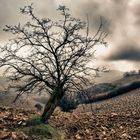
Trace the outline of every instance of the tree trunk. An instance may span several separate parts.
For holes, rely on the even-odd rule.
[[[43,114],[42,115],[42,119],[41,119],[43,123],[47,123],[48,120],[54,111],[58,104],[59,100],[57,96],[52,96],[48,102],[46,103]]]

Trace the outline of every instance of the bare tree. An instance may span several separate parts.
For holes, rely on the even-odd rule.
[[[0,67],[6,66],[5,74],[6,72],[9,75],[11,80],[16,81],[17,84],[13,87],[17,89],[18,93],[15,99],[15,101],[22,95],[25,93],[29,94],[34,93],[45,92],[50,94],[50,100],[46,103],[42,117],[42,122],[46,122],[52,114],[54,110],[61,100],[65,93],[73,93],[78,90],[80,90],[83,86],[89,83],[88,76],[90,76],[90,71],[94,71],[98,70],[87,65],[93,55],[95,50],[93,46],[100,44],[105,44],[104,39],[106,35],[102,30],[102,22],[99,27],[99,28],[94,36],[89,36],[89,26],[84,22],[79,19],[74,18],[69,14],[69,9],[64,6],[59,6],[58,10],[62,16],[61,20],[55,22],[50,19],[41,19],[34,15],[34,11],[32,6],[26,6],[22,9],[20,9],[22,14],[28,15],[32,20],[23,25],[11,26],[7,26],[3,31],[10,32],[16,36],[16,37],[7,44],[1,48]]]

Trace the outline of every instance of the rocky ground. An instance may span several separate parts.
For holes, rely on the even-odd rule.
[[[128,93],[114,98],[88,105],[80,105],[72,114],[70,113],[65,113],[59,112],[58,115],[52,117],[52,122],[55,122],[55,127],[56,125],[59,129],[61,127],[66,129],[67,131],[67,139],[81,139],[86,140],[84,139],[93,140],[140,140],[140,89],[138,89]]]
[[[92,110],[92,112],[97,113],[109,113],[113,112],[123,114],[128,111],[133,112],[131,111],[139,110],[140,108],[140,89],[135,89],[137,90],[134,90],[125,94],[123,94],[119,96],[117,96],[113,98],[111,98],[107,100],[97,102],[92,104],[86,105],[81,105],[74,111],[77,113],[81,112],[85,112],[86,109],[86,113],[87,112]]]
[[[57,108],[53,115],[49,121],[49,124],[57,129],[65,131],[65,140],[140,140],[140,89],[136,90],[128,93],[111,99],[93,104],[91,109],[91,105],[88,105],[80,106],[72,113],[68,113],[62,112],[58,109]],[[33,138],[19,131],[14,131],[17,129],[13,129],[26,125],[26,121],[32,115],[37,113],[33,110],[17,109],[1,107],[0,108],[0,139],[7,140],[14,140],[18,138],[22,140],[22,139],[26,139],[28,140],[33,139]]]
[[[20,132],[16,131],[16,128],[21,128],[19,127],[24,126],[26,125],[26,121],[28,120],[30,116],[36,114],[36,112],[32,110],[18,109],[17,109],[6,107],[2,106],[4,107],[0,107],[0,140],[11,140],[22,139],[20,140],[24,139],[28,139],[28,136],[22,132]]]

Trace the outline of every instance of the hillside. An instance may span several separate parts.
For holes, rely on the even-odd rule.
[[[96,102],[107,99],[124,94],[128,94],[126,93],[132,90],[134,90],[140,87],[140,75],[136,75],[138,76],[133,76],[121,78],[120,80],[115,81],[111,83],[103,83],[97,84],[84,90],[79,92],[75,95],[71,97],[72,98],[65,96],[67,97],[63,98],[60,105],[64,111],[71,111],[71,110],[76,108],[79,104],[87,104]]]
[[[136,76],[124,77],[110,83],[102,83],[96,84],[96,85],[85,90],[87,94],[87,95],[84,93],[86,95],[83,97],[79,94],[74,96],[78,100],[78,104],[72,101],[68,101],[66,102],[72,104],[71,102],[78,105],[79,104],[88,102],[89,98],[91,103],[92,98],[94,103],[94,99],[102,96],[106,96],[109,92],[118,88],[134,82],[136,81],[140,81],[140,75],[138,75]],[[34,108],[34,105],[37,103],[41,103],[42,105],[46,102],[48,97],[43,95],[41,96],[34,96],[26,98],[26,95],[25,97],[20,99],[20,101],[16,101],[18,102],[14,105],[12,102],[16,96],[13,91],[12,91],[8,93],[3,92],[3,90],[1,90],[0,95],[0,101],[1,99],[0,105],[11,106],[21,106],[26,108],[26,107],[30,108]],[[4,81],[4,77],[1,81]],[[86,96],[88,97],[86,98],[84,97]],[[104,72],[107,73],[109,72]],[[73,109],[73,104],[72,107]],[[74,107],[75,109],[75,104]]]
[[[140,81],[140,75],[133,75],[135,76],[124,77],[115,81],[112,82],[112,84],[123,85],[131,83],[135,81]]]
[[[49,120],[49,124],[45,125],[40,124],[38,117],[34,120],[33,118],[40,115],[40,112],[36,112],[35,110],[31,110],[35,103],[44,101],[43,97],[37,98],[30,98],[29,105],[27,102],[21,103],[26,100],[24,99],[19,100],[16,105],[10,103],[16,94],[10,93],[1,93],[0,100],[1,100],[0,105],[0,139],[5,140],[14,140],[18,139],[23,140],[42,140],[42,138],[54,139],[58,140],[139,140],[140,138],[140,94],[140,89],[135,89],[124,94],[108,99],[92,103],[93,104],[81,104],[72,112],[64,112],[60,111],[59,106],[55,111]],[[100,95],[104,96],[107,92],[103,92],[104,90],[113,91],[115,87],[112,87],[112,85],[119,86],[123,86],[127,85],[136,81],[140,81],[140,76],[132,76],[128,77],[122,78],[111,83],[101,84],[95,86],[97,91],[102,93],[97,94],[98,96]],[[4,106],[11,106],[7,107]]]
[[[62,115],[56,114],[59,116],[53,116],[51,121],[52,123],[54,118],[57,123],[57,127],[61,127],[66,129],[67,131],[68,138],[83,140],[87,139],[88,140],[97,140],[95,139],[102,140],[139,140],[140,138],[140,132],[139,134],[140,128],[140,90],[138,89],[128,93],[111,99],[96,103],[93,103],[91,109],[91,104],[89,105],[81,105],[71,114],[66,113],[62,113]]]
[[[55,131],[60,130],[64,132],[63,137],[57,139],[62,140],[98,140],[139,140],[140,138],[140,127],[139,129],[140,123],[140,90],[138,89],[125,94],[111,99],[110,99],[92,104],[92,112],[91,109],[91,105],[81,105],[72,113],[68,113],[62,112],[58,109],[56,109],[53,115],[49,121],[49,125],[55,129]],[[27,120],[32,117],[32,113],[38,115],[37,113],[31,110],[18,109],[6,108],[0,107],[0,119],[1,117],[0,126],[0,139],[10,138],[8,139],[13,140],[17,138],[24,140],[36,140],[36,138],[41,139],[35,136],[35,134],[31,135],[27,135],[25,130],[29,127],[25,125],[27,124]],[[50,135],[49,131],[47,134]],[[56,133],[58,132],[53,132]]]
[[[103,72],[99,72],[98,76],[99,75],[98,77],[95,77],[94,81],[97,83],[108,83],[121,79],[123,76],[123,72],[115,70],[109,70],[111,71]]]

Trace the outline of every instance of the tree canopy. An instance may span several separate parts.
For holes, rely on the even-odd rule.
[[[97,31],[93,36],[89,35],[89,30],[88,19],[87,23],[80,20],[71,16],[68,8],[64,6],[59,6],[58,11],[61,15],[62,19],[55,21],[48,18],[39,18],[34,14],[34,10],[32,5],[30,5],[20,9],[21,13],[29,16],[31,20],[23,25],[19,24],[15,26],[10,26],[6,25],[4,31],[9,32],[15,35],[15,38],[1,48],[0,66],[3,67],[5,66],[5,73],[8,73],[10,79],[14,81],[23,81],[21,82],[15,82],[18,83],[14,86],[17,90],[18,94],[15,100],[23,94],[26,93],[30,94],[34,92],[39,93],[43,91],[50,94],[51,98],[50,102],[56,102],[54,109],[58,104],[60,100],[61,100],[65,93],[73,93],[81,89],[84,85],[88,85],[89,80],[88,75],[90,78],[90,71],[94,71],[99,70],[88,65],[87,65],[91,59],[95,51],[94,46],[101,44],[105,44],[104,38],[108,35],[102,30],[102,21]],[[46,107],[46,111],[52,107]]]

